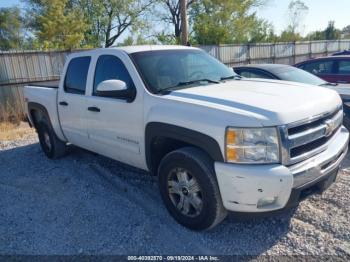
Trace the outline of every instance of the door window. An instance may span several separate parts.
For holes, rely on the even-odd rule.
[[[318,62],[313,62],[305,64],[302,67],[302,69],[314,74],[330,74],[332,73],[333,61],[316,61]]]
[[[271,76],[263,72],[255,70],[240,70],[240,75],[247,78],[259,78],[270,79],[274,79]]]
[[[341,74],[350,75],[350,60],[340,60],[338,64],[338,74]]]
[[[102,82],[106,80],[120,80],[125,82],[128,88],[134,87],[132,80],[125,66],[121,60],[118,57],[110,55],[103,55],[98,58],[98,60],[96,66],[95,73],[93,91],[93,95],[96,95],[96,90],[98,85]]]
[[[64,84],[64,88],[65,92],[69,93],[80,94],[85,94],[87,77],[89,67],[90,63],[91,57],[85,56],[87,57],[81,57],[73,58],[69,63],[67,70]]]

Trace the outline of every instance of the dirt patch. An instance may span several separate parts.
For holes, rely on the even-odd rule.
[[[35,136],[36,136],[35,130],[29,127],[28,123],[22,122],[18,124],[13,123],[9,122],[0,122],[0,141],[4,141],[19,140],[31,138]]]

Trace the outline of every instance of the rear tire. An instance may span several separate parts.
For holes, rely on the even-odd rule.
[[[66,143],[60,140],[56,135],[54,131],[49,124],[45,121],[40,121],[37,125],[37,130],[40,144],[43,151],[48,158],[52,159],[56,159],[62,157],[67,154],[66,153]]]
[[[223,220],[227,216],[227,211],[223,206],[222,201],[217,182],[213,165],[213,161],[202,151],[193,147],[186,147],[169,153],[161,161],[158,172],[159,178],[159,186],[161,195],[164,203],[169,213],[173,216],[175,220],[184,226],[193,230],[207,230],[213,228]]]

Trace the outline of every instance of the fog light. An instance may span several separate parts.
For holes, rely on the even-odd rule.
[[[277,201],[277,197],[266,197],[259,199],[259,200],[257,204],[257,208],[263,208],[265,206],[271,205],[275,203]]]

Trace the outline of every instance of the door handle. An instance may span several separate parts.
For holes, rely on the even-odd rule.
[[[94,112],[100,112],[100,109],[97,107],[88,107],[88,110]]]
[[[68,103],[64,101],[62,101],[58,103],[60,104],[58,105],[64,106],[68,106]]]

